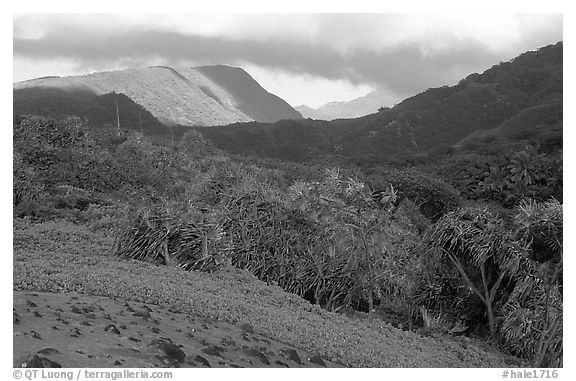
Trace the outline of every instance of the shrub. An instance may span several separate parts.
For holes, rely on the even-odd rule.
[[[424,173],[413,169],[403,169],[379,168],[374,174],[370,176],[369,180],[372,188],[377,191],[387,187],[387,184],[391,184],[397,192],[398,200],[406,198],[416,204],[423,215],[435,221],[448,212],[457,208],[461,203],[461,198],[456,190],[442,181]]]

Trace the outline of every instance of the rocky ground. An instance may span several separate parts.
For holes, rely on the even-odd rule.
[[[250,324],[236,325],[220,321],[171,312],[166,308],[151,304],[71,293],[60,294],[41,292],[19,292],[14,292],[14,366],[33,365],[33,361],[56,367],[212,367],[341,367],[342,365],[324,359],[318,354],[310,353],[265,337],[255,332]]]

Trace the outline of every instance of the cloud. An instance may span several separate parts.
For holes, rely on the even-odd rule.
[[[503,60],[507,60],[526,50],[562,40],[562,15],[507,15],[494,17],[463,15],[333,15],[212,15],[200,16],[172,15],[131,17],[109,16],[36,16],[16,17],[14,23],[14,56],[31,60],[63,60],[76,62],[78,67],[147,66],[161,62],[168,65],[225,63],[230,64],[246,64],[277,71],[318,77],[330,80],[346,80],[355,85],[366,84],[375,87],[383,87],[403,97],[430,87],[453,83],[472,72],[481,71]]]

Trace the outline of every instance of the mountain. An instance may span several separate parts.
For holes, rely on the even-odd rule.
[[[330,102],[316,109],[303,105],[294,107],[306,118],[325,120],[330,120],[350,118],[356,118],[377,112],[382,107],[387,107],[396,103],[397,99],[388,92],[381,90],[373,91],[366,95],[349,101],[337,102]]]
[[[263,122],[274,122],[284,119],[301,119],[302,115],[281,98],[267,91],[246,72],[242,69],[223,65],[216,65],[214,66],[202,66],[195,69],[207,77],[215,83],[228,91],[232,96],[238,109],[256,121]]]
[[[390,158],[404,153],[413,154],[455,145],[470,135],[499,128],[505,124],[515,126],[516,132],[525,128],[554,129],[551,139],[558,139],[557,131],[562,122],[558,108],[562,106],[563,92],[563,43],[559,42],[534,51],[527,52],[508,62],[499,63],[481,74],[471,74],[456,85],[429,89],[405,100],[394,106],[360,118],[325,121],[300,120],[284,121],[272,124],[260,123],[241,123],[200,131],[218,147],[236,153],[277,158],[285,160],[300,161],[314,160],[327,156],[373,156],[381,158]],[[543,114],[541,123],[532,124],[520,123],[522,115]],[[511,127],[501,127],[505,131],[510,131]]]
[[[195,125],[210,126],[249,121],[272,122],[291,118],[298,119],[303,117],[282,99],[266,91],[247,73],[242,69],[222,65],[193,68],[174,68],[161,66],[95,73],[81,76],[61,77],[46,77],[21,82],[14,84],[14,113],[45,115],[46,110],[42,105],[54,101],[51,97],[58,93],[69,99],[71,94],[83,93],[81,99],[86,99],[87,95],[100,96],[113,93],[121,93],[151,113],[157,120],[166,125],[190,126]],[[59,111],[53,108],[52,113]]]

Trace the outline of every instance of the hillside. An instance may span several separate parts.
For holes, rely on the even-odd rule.
[[[46,115],[43,104],[50,101],[55,93],[47,94],[50,90],[59,90],[63,92],[81,92],[85,94],[92,93],[95,97],[114,92],[123,94],[147,110],[163,124],[188,126],[195,125],[210,126],[249,121],[273,122],[288,118],[301,118],[300,114],[289,106],[286,102],[265,90],[242,69],[222,66],[195,68],[176,68],[158,66],[153,67],[104,72],[72,77],[47,77],[16,83],[14,87],[14,113]],[[62,114],[64,110],[53,110]]]
[[[452,146],[471,134],[498,128],[502,124],[527,109],[554,102],[561,102],[563,91],[563,46],[560,42],[535,51],[527,52],[508,62],[498,64],[481,74],[472,74],[456,85],[431,89],[407,99],[390,109],[383,109],[379,112],[355,119],[336,120],[328,123],[317,121],[294,121],[289,124],[275,124],[253,123],[219,127],[204,133],[218,148],[227,149],[234,141],[234,152],[240,152],[248,155],[269,156],[285,160],[303,161],[302,151],[307,150],[306,160],[317,159],[327,155],[391,157],[403,153],[415,153]],[[239,135],[251,135],[251,139],[237,141]],[[258,140],[261,144],[253,145],[251,140]],[[322,145],[313,144],[321,141],[330,142]],[[542,124],[540,128],[548,128],[549,124]],[[288,135],[292,138],[288,141],[282,137]],[[315,140],[309,140],[310,135],[316,136]],[[300,132],[305,128],[306,134]]]
[[[123,94],[109,94],[97,95],[93,91],[83,88],[28,87],[14,92],[13,105],[14,115],[36,114],[55,119],[61,119],[69,115],[81,116],[84,122],[94,128],[100,128],[107,127],[116,129],[119,120],[121,129],[132,129],[146,135],[164,135],[167,131],[166,126],[147,110],[136,103],[130,98]]]

